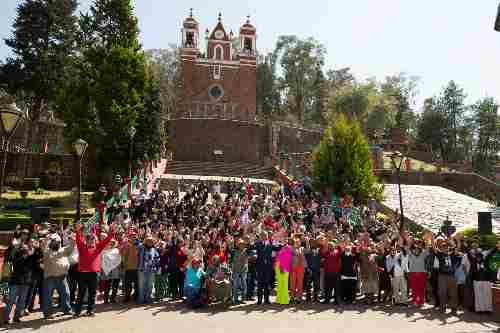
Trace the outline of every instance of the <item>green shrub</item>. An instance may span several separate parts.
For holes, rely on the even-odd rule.
[[[473,227],[471,227],[463,230],[461,233],[464,237],[464,241],[467,242],[479,242],[479,246],[483,249],[490,249],[495,247],[498,240],[500,240],[500,235],[493,234],[489,235],[479,235],[478,229]]]

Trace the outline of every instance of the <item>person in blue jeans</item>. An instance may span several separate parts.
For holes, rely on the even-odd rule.
[[[53,303],[52,304],[53,291],[56,289],[61,301],[60,305],[65,315],[71,315],[73,314],[70,303],[70,292],[66,276],[67,277],[70,266],[69,258],[74,249],[74,243],[72,240],[69,245],[61,248],[61,241],[60,237],[56,235],[52,235],[47,241],[43,242],[44,252],[44,258],[43,262],[44,268],[44,278],[42,291],[43,293],[42,302],[41,306],[45,319],[51,319]]]
[[[158,272],[160,256],[158,252],[154,247],[154,241],[152,237],[148,236],[142,245],[139,245],[138,278],[138,293],[137,302],[140,304],[152,303],[152,295],[154,276],[157,271]]]
[[[33,254],[33,251],[29,249],[27,245],[21,245],[18,249],[13,248],[7,259],[7,260],[12,262],[12,273],[9,282],[9,292],[5,307],[4,318],[6,324],[10,324],[11,314],[14,303],[16,306],[13,320],[15,323],[19,323],[25,307],[27,294],[32,280],[32,274],[36,260]]]
[[[231,251],[231,260],[233,291],[233,303],[236,305],[241,303],[244,301],[247,287],[248,259],[248,253],[244,239],[240,239],[237,243],[237,247]],[[239,300],[241,295],[241,301]]]

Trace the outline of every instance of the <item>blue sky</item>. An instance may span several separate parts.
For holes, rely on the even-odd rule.
[[[403,72],[420,77],[418,102],[421,103],[424,98],[438,93],[451,78],[464,88],[469,97],[468,103],[485,96],[493,96],[500,102],[500,33],[492,30],[499,0],[350,0],[311,0],[305,1],[287,0],[256,0],[250,1],[220,0],[216,1],[196,0],[135,0],[135,12],[139,19],[142,43],[145,48],[166,48],[170,43],[178,44],[180,40],[180,30],[182,21],[188,14],[190,6],[194,8],[194,13],[201,25],[202,31],[215,27],[219,10],[223,15],[223,22],[228,30],[237,31],[248,14],[256,26],[258,35],[257,47],[261,52],[272,50],[279,34],[295,34],[301,37],[313,37],[323,43],[327,49],[327,68],[350,67],[358,78],[376,77],[381,80],[384,76]],[[12,22],[15,16],[15,9],[20,0],[0,0],[0,38],[5,38],[10,34]],[[2,41],[0,45],[0,60],[9,55],[9,50]],[[79,0],[84,11],[89,7],[91,0]]]

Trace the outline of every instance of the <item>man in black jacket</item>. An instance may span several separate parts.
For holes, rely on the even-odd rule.
[[[274,260],[273,255],[273,251],[276,251],[278,249],[273,246],[268,237],[267,232],[262,232],[260,240],[256,242],[255,247],[257,255],[256,265],[258,289],[258,294],[257,292],[258,299],[257,303],[258,305],[262,304],[263,297],[265,304],[270,304],[270,292],[273,287],[273,264]]]
[[[37,240],[31,239],[28,243],[29,251],[33,251],[34,261],[34,265],[32,273],[31,282],[27,293],[25,309],[30,312],[34,311],[35,300],[37,295],[39,296],[39,303],[42,304],[42,291],[43,278],[44,274],[42,266],[43,258],[43,252],[39,245]]]
[[[37,260],[33,254],[33,250],[30,250],[27,245],[22,245],[17,249],[13,249],[10,255],[13,267],[12,274],[9,283],[9,294],[6,303],[4,317],[6,325],[10,323],[10,317],[13,305],[16,305],[13,321],[19,323],[25,307],[27,294],[28,294],[29,287],[32,281],[32,273]]]

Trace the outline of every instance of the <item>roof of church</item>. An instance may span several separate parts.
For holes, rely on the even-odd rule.
[[[255,28],[250,22],[250,16],[247,16],[247,20],[243,26],[241,27],[242,29],[255,30]]]
[[[198,25],[198,22],[194,19],[193,14],[193,10],[191,7],[190,11],[190,15],[184,20],[184,23],[189,23],[193,24]]]
[[[219,30],[223,31],[224,35],[223,39],[221,40],[228,41],[230,40],[228,35],[222,23],[222,16],[220,12],[219,14],[218,22],[215,28],[213,29],[211,34],[210,35],[209,39],[217,39],[215,36],[215,32]]]

